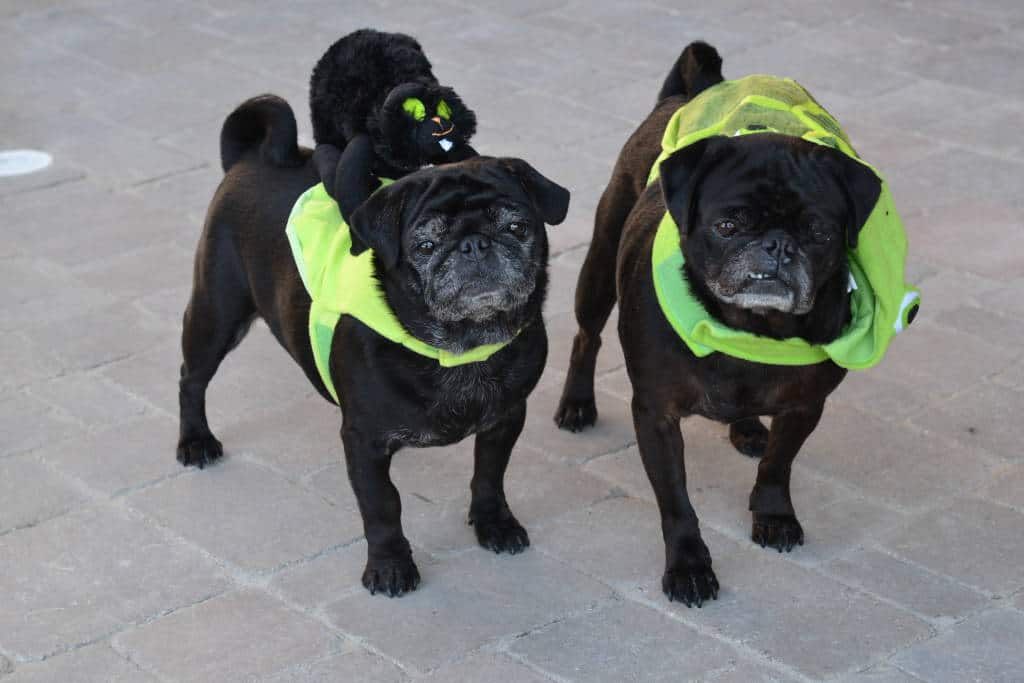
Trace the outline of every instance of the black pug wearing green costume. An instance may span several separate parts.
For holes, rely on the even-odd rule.
[[[467,142],[476,130],[476,116],[452,89],[439,84],[419,43],[409,35],[362,29],[346,35],[333,44],[320,59],[313,71],[310,86],[310,104],[315,142],[314,163],[328,193],[338,204],[342,217],[347,221],[352,212],[379,187],[381,178],[396,179],[429,164],[439,164],[467,159],[477,154]]]

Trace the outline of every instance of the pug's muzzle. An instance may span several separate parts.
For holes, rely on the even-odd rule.
[[[753,311],[774,310],[797,315],[807,314],[813,307],[815,296],[811,261],[791,236],[780,230],[773,230],[753,238],[729,257],[718,276],[709,279],[707,283],[711,292],[723,302]]]

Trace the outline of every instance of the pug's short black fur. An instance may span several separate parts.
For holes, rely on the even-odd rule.
[[[481,545],[497,552],[519,552],[529,545],[528,535],[507,507],[502,481],[510,453],[524,424],[527,397],[540,377],[546,359],[547,341],[541,311],[546,289],[547,240],[544,225],[561,223],[567,210],[568,192],[519,159],[476,158],[413,173],[378,191],[352,215],[353,253],[373,248],[380,286],[401,324],[421,341],[455,352],[490,342],[511,341],[485,361],[449,368],[385,339],[352,317],[342,315],[333,338],[329,366],[343,409],[342,438],[349,475],[362,514],[369,554],[363,582],[370,591],[398,595],[417,588],[419,575],[400,523],[400,496],[389,478],[390,457],[402,446],[440,446],[477,434],[469,516]],[[192,295],[184,317],[180,399],[181,419],[177,458],[184,465],[205,466],[222,456],[222,446],[209,429],[205,412],[205,389],[225,355],[240,342],[254,317],[260,316],[320,393],[331,400],[313,361],[308,329],[309,300],[284,233],[288,216],[298,196],[319,181],[310,150],[297,147],[293,112],[285,101],[269,94],[245,102],[226,119],[222,132],[222,162],[226,173],[211,204],[196,256]]]
[[[758,544],[788,551],[804,538],[792,504],[789,485],[792,460],[819,421],[826,399],[847,372],[830,361],[805,367],[758,364],[718,353],[698,359],[663,317],[653,285],[651,255],[656,229],[667,208],[679,227],[686,265],[680,274],[711,315],[731,327],[774,338],[798,337],[820,344],[838,337],[849,315],[845,245],[855,243],[856,233],[879,196],[880,184],[874,173],[837,151],[798,139],[772,134],[706,138],[673,154],[660,167],[661,182],[647,186],[648,173],[659,154],[664,127],[677,109],[704,89],[722,81],[721,59],[712,46],[698,42],[686,47],[667,78],[656,107],[626,143],[598,207],[593,239],[576,288],[576,314],[580,329],[574,341],[569,372],[555,420],[564,429],[578,431],[596,420],[593,378],[601,331],[618,297],[620,337],[633,390],[632,408],[639,449],[659,506],[667,557],[662,586],[668,598],[692,605],[717,597],[719,586],[686,489],[680,418],[695,414],[730,424],[730,441],[745,455],[763,456],[749,502],[753,517],[752,538]],[[752,284],[741,280],[763,271],[774,275]],[[770,431],[760,423],[760,416],[772,417]]]

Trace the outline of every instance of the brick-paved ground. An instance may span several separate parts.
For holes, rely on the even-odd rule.
[[[1024,252],[1022,240],[1024,6],[1017,0],[882,3],[865,0],[664,2],[531,0],[228,3],[222,11],[197,2],[3,0],[0,4],[0,146],[50,150],[56,163],[45,172],[0,183],[0,681],[405,681],[719,680],[1024,681],[1024,469],[1020,415],[1024,400]],[[174,461],[179,320],[190,282],[191,253],[219,173],[217,138],[222,119],[243,98],[270,90],[288,98],[309,141],[305,81],[318,54],[341,34],[366,25],[416,34],[444,82],[455,85],[479,115],[478,150],[524,157],[574,191],[569,220],[552,231],[551,360],[508,474],[512,503],[535,542],[521,557],[496,557],[476,547],[466,520],[470,446],[401,453],[393,468],[424,581],[419,591],[398,601],[369,596],[358,583],[366,546],[341,461],[337,418],[261,328],[229,358],[211,388],[211,423],[228,450],[224,463],[204,471],[184,470]],[[550,422],[573,331],[571,299],[596,203],[619,147],[649,108],[667,69],[684,43],[701,36],[721,48],[727,77],[764,72],[796,77],[840,117],[863,154],[888,174],[912,239],[912,275],[924,289],[924,312],[880,368],[851,377],[839,390],[794,468],[795,496],[808,544],[785,556],[752,547],[745,503],[756,465],[731,450],[720,427],[695,418],[684,425],[692,492],[723,588],[720,600],[696,611],[669,604],[658,589],[662,552],[656,509],[636,453],[618,344],[610,333],[599,365],[601,425],[580,436],[558,432]]]

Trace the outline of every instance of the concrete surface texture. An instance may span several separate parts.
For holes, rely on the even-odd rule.
[[[536,0],[233,2],[110,0],[4,0],[0,5],[0,147],[45,149],[55,162],[43,172],[0,181],[0,682],[18,681],[760,681],[1024,681],[1024,431],[1024,245],[1022,237],[1024,5],[1017,0],[889,2],[867,0],[655,2]],[[184,470],[175,461],[180,318],[189,288],[192,254],[207,204],[219,180],[218,133],[225,114],[248,96],[273,91],[293,103],[308,144],[307,77],[317,57],[336,37],[363,26],[410,32],[421,40],[442,82],[453,84],[479,115],[477,150],[525,158],[574,192],[568,221],[551,230],[550,366],[530,402],[529,422],[511,462],[507,490],[534,546],[518,557],[500,557],[478,548],[466,520],[472,444],[399,454],[393,470],[424,582],[415,594],[396,600],[369,596],[358,583],[366,548],[342,461],[338,418],[261,326],[229,357],[210,388],[210,420],[228,455],[206,471]],[[887,174],[911,238],[911,276],[923,289],[923,313],[878,369],[852,375],[839,389],[794,467],[794,497],[808,542],[788,555],[752,545],[745,499],[757,465],[731,450],[722,427],[696,418],[684,423],[690,488],[722,587],[720,599],[699,610],[669,604],[659,591],[662,551],[657,512],[635,448],[621,353],[611,327],[599,363],[599,426],[579,436],[558,432],[551,421],[575,326],[571,311],[576,276],[590,236],[594,208],[622,143],[649,109],[668,68],[684,44],[698,37],[720,48],[727,78],[760,71],[797,78],[841,119],[859,151]]]

